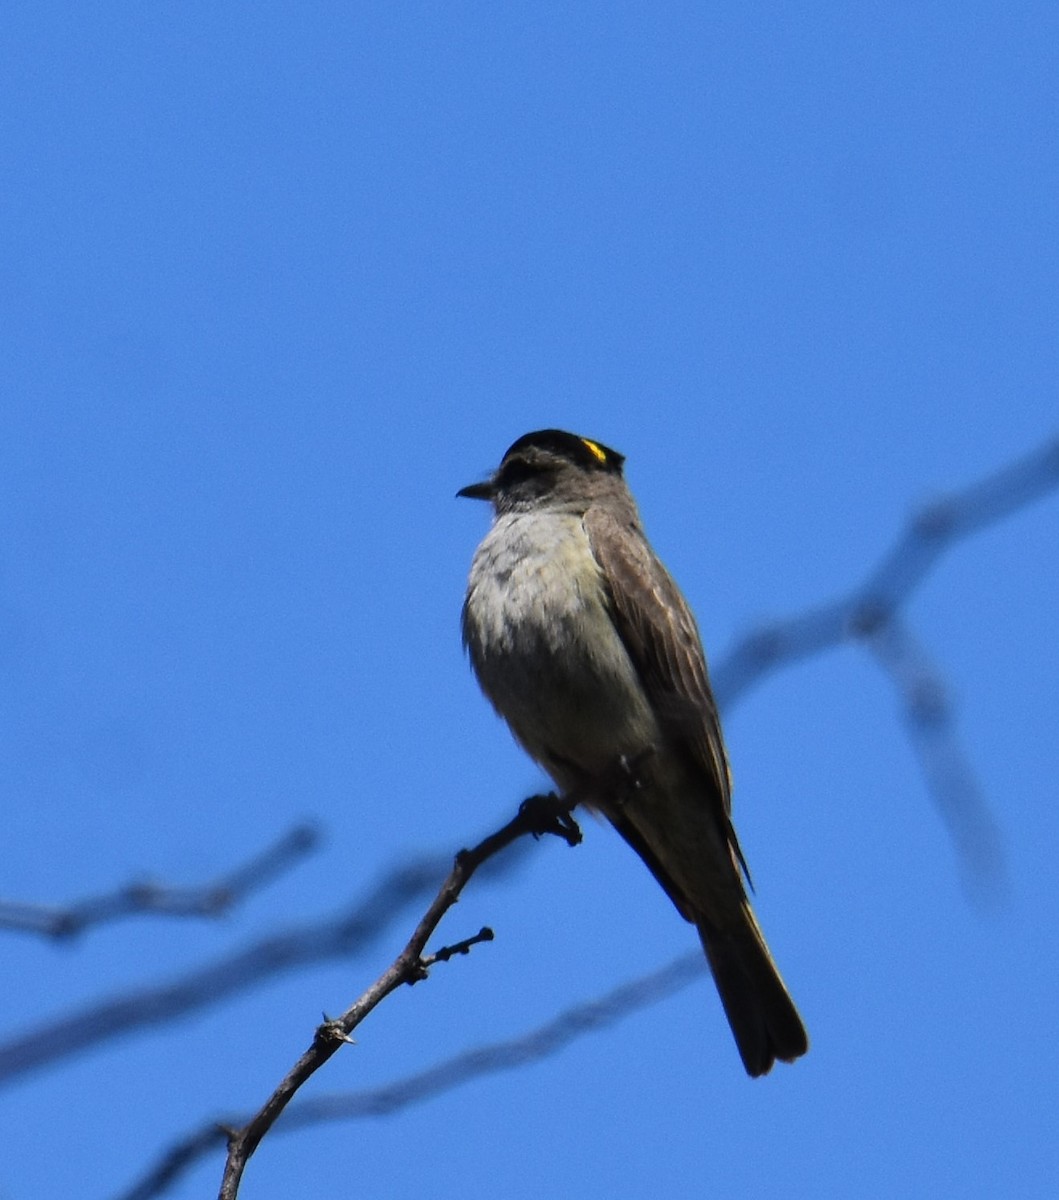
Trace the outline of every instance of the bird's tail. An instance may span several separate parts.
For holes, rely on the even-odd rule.
[[[744,920],[740,928],[721,930],[704,919],[697,922],[700,938],[741,1057],[748,1074],[755,1077],[766,1074],[776,1060],[792,1062],[808,1050],[808,1039],[804,1025],[777,969],[749,904],[743,901]]]

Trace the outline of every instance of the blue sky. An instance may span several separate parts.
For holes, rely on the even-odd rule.
[[[58,904],[149,874],[182,883],[211,878],[308,817],[326,832],[323,850],[218,924],[142,919],[105,927],[66,947],[3,934],[2,1041],[133,986],[172,979],[276,930],[338,910],[408,855],[454,850],[498,824],[542,781],[477,692],[458,643],[465,571],[488,514],[453,494],[488,470],[517,435],[546,425],[569,428],[622,450],[652,540],[688,594],[715,662],[751,627],[846,590],[880,558],[912,509],[1029,451],[1057,433],[1059,9],[1045,3],[841,5],[269,3],[250,5],[13,4],[0,48],[0,610],[2,896]],[[531,1068],[474,1082],[389,1118],[325,1126],[265,1142],[244,1181],[245,1198],[382,1196],[1053,1196],[1058,1185],[1058,924],[1056,497],[953,549],[905,611],[950,688],[962,743],[1004,836],[1008,887],[989,905],[973,903],[906,738],[892,687],[859,646],[843,648],[776,673],[727,717],[737,823],[757,884],[757,911],[813,1039],[807,1058],[753,1083],[743,1073],[707,980]],[[618,837],[590,820],[580,849],[541,843],[506,877],[472,887],[440,931],[450,941],[490,923],[498,940],[391,998],[306,1090],[311,1095],[377,1086],[477,1044],[519,1034],[694,947],[694,935]],[[10,1084],[1,1097],[0,1197],[115,1196],[168,1142],[212,1115],[259,1106],[305,1045],[322,1011],[339,1012],[383,969],[413,927],[414,909],[362,957],[298,972],[208,1011],[78,1055]],[[200,1163],[171,1195],[210,1196],[221,1178],[217,1158]]]

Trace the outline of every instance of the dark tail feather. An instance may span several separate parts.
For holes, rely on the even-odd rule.
[[[748,1074],[754,1077],[766,1074],[777,1059],[790,1063],[808,1051],[808,1038],[800,1017],[772,959],[749,905],[744,905],[746,920],[743,928],[735,931],[720,931],[704,920],[697,925],[707,958],[741,1057]]]

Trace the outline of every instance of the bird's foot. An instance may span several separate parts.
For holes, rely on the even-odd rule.
[[[519,814],[526,824],[528,830],[535,839],[548,834],[560,837],[571,846],[579,844],[582,839],[581,830],[571,813],[580,798],[572,794],[561,797],[554,793],[531,796],[520,805]]]

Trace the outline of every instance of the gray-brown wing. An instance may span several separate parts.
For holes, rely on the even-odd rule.
[[[683,746],[704,774],[704,802],[717,805],[716,817],[741,865],[746,869],[731,820],[731,780],[716,703],[711,692],[703,649],[695,620],[681,592],[638,529],[632,530],[606,509],[593,506],[583,518],[594,555],[607,581],[612,618],[654,707],[677,743]]]

